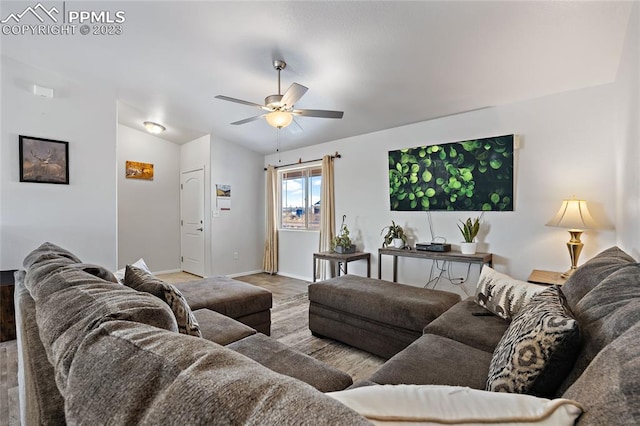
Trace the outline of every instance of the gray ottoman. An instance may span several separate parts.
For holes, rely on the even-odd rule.
[[[270,292],[262,288],[223,276],[216,276],[199,280],[174,284],[185,297],[192,310],[196,310],[205,308],[227,316],[245,324],[266,335],[270,335],[272,296]]]
[[[300,352],[296,351],[277,341],[261,334],[256,334],[227,345],[227,347],[250,358],[276,372],[304,381],[322,392],[341,391],[353,383],[351,376],[333,367]]]
[[[385,358],[390,358],[421,336],[424,327],[459,301],[461,296],[453,293],[410,286],[381,280],[350,275],[340,277],[312,284],[308,286],[310,304],[309,311],[309,327],[312,333],[337,340]]]

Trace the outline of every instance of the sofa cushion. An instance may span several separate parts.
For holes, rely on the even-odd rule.
[[[614,246],[600,253],[581,266],[573,273],[562,287],[562,291],[566,298],[569,308],[574,312],[577,304],[583,297],[597,285],[614,272],[630,264],[635,263],[635,260],[619,248]]]
[[[369,386],[326,394],[341,402],[372,421],[379,421],[381,425],[392,421],[394,425],[403,424],[477,424],[518,424],[556,426],[573,426],[582,412],[582,407],[574,401],[563,399],[550,400],[527,395],[497,393],[454,386],[420,385],[381,385]]]
[[[44,262],[47,260],[63,260],[65,264],[74,263],[81,263],[81,260],[77,258],[74,254],[63,248],[49,242],[46,242],[28,254],[23,261],[23,265],[25,269],[29,269],[35,264]]]
[[[577,401],[583,405],[586,409],[580,420],[579,425],[636,425],[640,423],[640,324],[637,323],[608,345],[596,356],[583,373],[568,389],[563,396]]]
[[[68,266],[72,267],[77,268],[106,281],[117,283],[118,281],[116,277],[112,272],[105,268],[99,265],[83,263],[75,263]]]
[[[553,394],[571,368],[579,347],[580,339],[578,323],[568,311],[558,286],[553,286],[536,295],[515,317],[494,351],[489,371],[486,390],[515,393],[528,393],[545,396]]]
[[[257,333],[256,330],[240,322],[219,313],[206,309],[200,309],[192,312],[197,321],[203,338],[224,346],[228,344]]]
[[[36,317],[36,310],[34,301],[24,284],[25,271],[15,271],[15,316],[17,332],[18,362],[18,379],[20,395],[21,424],[26,425],[64,424],[64,401],[56,385],[54,369],[49,360],[45,349],[40,338]]]
[[[178,327],[180,333],[198,337],[202,337],[198,323],[182,293],[172,285],[157,278],[143,270],[127,264],[125,272],[124,285],[139,291],[145,292],[154,295],[164,302],[170,307],[174,314]]]
[[[402,383],[466,386],[477,389],[484,389],[487,377],[492,354],[444,337],[430,334],[425,334],[389,360],[369,378],[370,381],[381,384],[404,384]]]
[[[449,338],[481,350],[489,352],[493,352],[509,325],[507,321],[497,316],[475,303],[474,298],[470,297],[455,305],[448,310],[424,328],[424,333],[434,334]]]
[[[276,373],[233,351],[204,339],[199,339],[128,321],[109,321],[87,335],[76,354],[69,372],[69,384],[65,392],[65,413],[69,424],[103,424],[107,418],[111,424],[182,424],[186,425],[251,424],[256,425],[281,424],[333,425],[338,424],[361,425],[367,424],[366,420],[353,411],[301,381]]]
[[[510,321],[534,295],[544,290],[545,287],[538,285],[517,280],[505,274],[500,273],[488,266],[484,265],[481,272],[476,290],[475,297],[476,303],[502,318]]]
[[[347,374],[312,357],[288,347],[284,344],[268,337],[263,334],[256,334],[230,344],[227,347],[252,359],[274,371],[303,381],[323,392],[342,390],[353,384],[352,378]]]
[[[602,349],[635,324],[640,321],[640,264],[635,263],[622,268],[611,274],[580,300],[576,307],[575,315],[580,325],[582,336],[582,347],[572,370],[558,391],[562,392],[577,378]]]
[[[79,269],[62,264],[57,264],[56,269],[44,275],[31,272],[43,266],[38,270],[49,269],[56,261],[46,260],[29,268],[25,276],[25,285],[31,292],[36,305],[36,319],[42,344],[47,352],[48,359],[55,368],[57,385],[61,393],[66,386],[68,369],[77,349],[86,333],[104,322],[117,319],[144,323],[172,331],[177,333],[177,325],[173,314],[167,305],[152,295],[136,291],[115,283],[104,281]]]

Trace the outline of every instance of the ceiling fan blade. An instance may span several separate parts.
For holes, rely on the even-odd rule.
[[[263,114],[263,115],[256,116],[245,119],[231,123],[233,125],[239,125],[254,121],[259,119],[265,116],[267,114]]]
[[[344,112],[340,111],[322,110],[299,109],[291,112],[295,115],[311,117],[329,118],[342,119]]]
[[[303,132],[303,129],[301,125],[294,119],[293,119],[291,124],[285,128],[292,134],[298,134]]]
[[[281,101],[282,104],[290,108],[305,94],[308,88],[297,83],[293,83],[287,90],[284,94]]]
[[[214,97],[218,99],[219,99],[236,103],[244,104],[245,105],[252,106],[260,108],[263,108],[264,106],[259,104],[234,98],[222,95],[218,95]]]

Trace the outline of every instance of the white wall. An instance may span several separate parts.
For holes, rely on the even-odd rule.
[[[636,3],[632,10],[617,81],[615,85],[618,105],[617,116],[619,123],[616,134],[618,147],[616,158],[616,172],[618,196],[616,223],[617,233],[617,243],[636,258],[640,260],[640,110],[640,4]]]
[[[116,105],[115,94],[67,80],[54,74],[27,66],[3,56],[1,60],[1,96],[0,197],[1,203],[0,270],[21,268],[24,257],[43,242],[50,241],[71,250],[84,261],[100,264],[109,268],[115,268],[117,263],[116,186]],[[60,185],[19,182],[18,135],[25,135],[69,142],[70,185]],[[39,98],[32,93],[34,83],[54,89],[55,99]]]
[[[212,269],[210,259],[211,261],[211,195],[212,191],[211,186],[211,139],[210,135],[205,135],[180,147],[180,173],[191,171],[199,169],[204,169],[205,179],[204,231],[205,241],[205,259],[204,272],[205,276],[210,276]],[[181,181],[180,175],[178,178]]]
[[[118,177],[118,263],[119,269],[142,258],[153,272],[180,271],[180,146],[144,132],[139,131],[119,124],[118,129],[117,161]],[[154,180],[125,179],[125,165],[127,160],[154,164]]]
[[[608,229],[590,230],[583,235],[585,247],[581,258],[582,262],[615,242],[615,233],[611,225],[615,219],[615,178],[611,171],[614,166],[614,150],[609,143],[613,130],[613,97],[611,87],[607,85],[550,96],[501,107],[491,108],[331,142],[281,154],[283,164],[304,160],[312,160],[339,150],[343,157],[335,161],[336,217],[347,214],[347,222],[359,249],[372,253],[372,271],[377,271],[377,250],[381,245],[380,230],[394,220],[406,228],[413,238],[413,242],[431,240],[426,212],[391,212],[389,207],[387,154],[389,150],[513,133],[521,135],[522,145],[515,155],[515,212],[486,212],[482,222],[479,251],[493,252],[495,268],[525,281],[532,269],[565,271],[570,263],[566,246],[569,236],[565,230],[544,226],[560,206],[562,199],[574,196],[588,200],[592,216]],[[311,278],[311,254],[317,250],[317,237],[313,243],[306,233],[280,232],[280,270],[282,274]],[[457,220],[476,215],[472,212],[432,212],[435,235],[444,237],[455,246],[462,239],[456,226]],[[400,259],[399,264],[399,282],[424,286],[431,262],[413,259]],[[466,289],[472,294],[477,280],[478,268],[473,267]],[[349,264],[349,272],[361,274],[366,273],[363,261]],[[464,277],[467,273],[466,265],[456,264],[452,271],[452,277]],[[383,278],[391,279],[390,258],[383,262]],[[277,156],[265,156],[265,164],[277,162]],[[442,282],[438,288],[463,292]]]
[[[264,238],[264,183],[263,156],[232,143],[213,137],[211,148],[211,183],[214,194],[216,184],[231,184],[231,211],[219,211],[219,215],[211,218],[211,231],[212,275],[239,275],[262,270],[262,262]],[[212,209],[216,209],[215,196],[212,200]],[[237,252],[237,260],[233,254]]]

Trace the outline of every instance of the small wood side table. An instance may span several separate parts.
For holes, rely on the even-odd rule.
[[[540,270],[533,270],[527,280],[529,282],[537,284],[548,285],[562,285],[566,282],[566,278],[561,278],[561,272],[550,271]]]
[[[370,253],[360,252],[341,254],[333,252],[322,252],[313,254],[313,282],[316,282],[316,268],[317,260],[320,259],[338,263],[338,277],[342,269],[341,265],[344,264],[344,273],[346,276],[348,262],[359,260],[363,259],[367,261],[367,277],[370,278]]]

